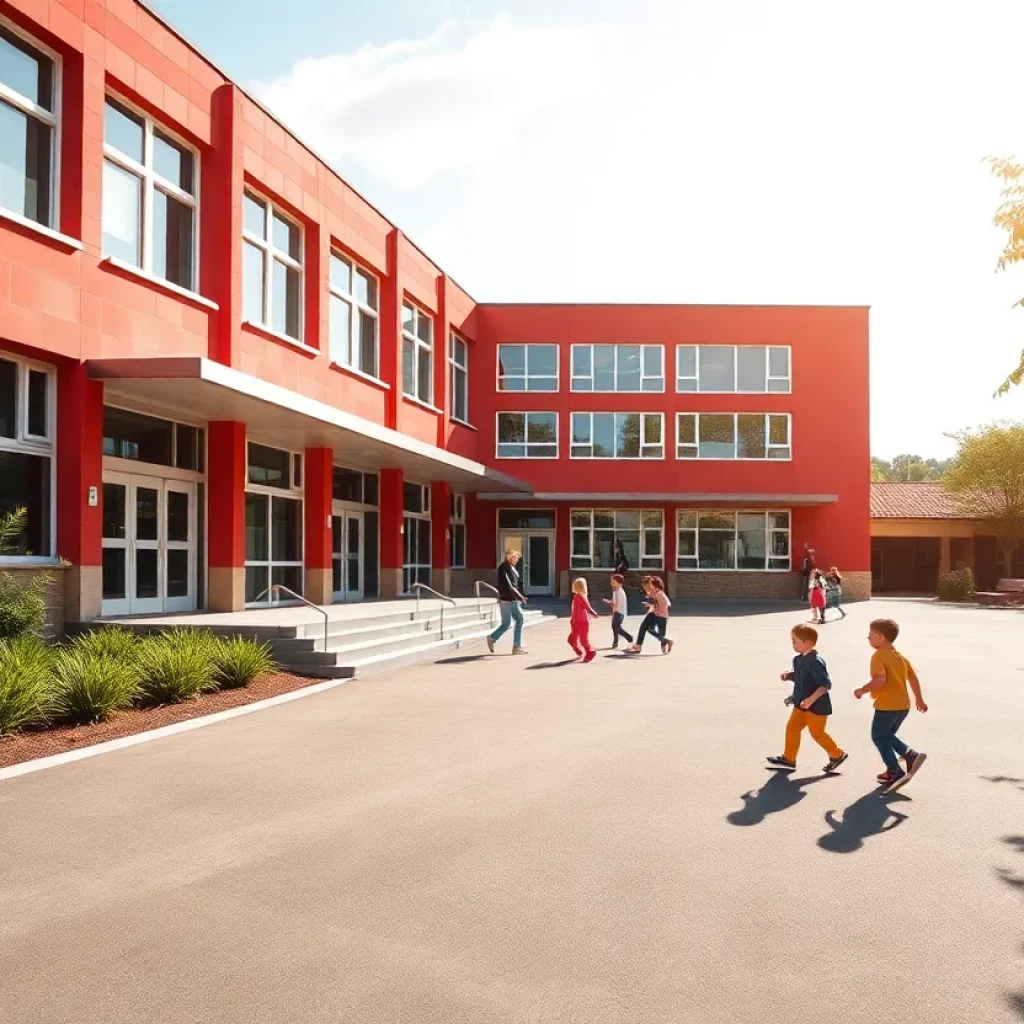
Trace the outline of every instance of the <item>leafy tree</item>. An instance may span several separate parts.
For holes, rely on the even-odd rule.
[[[994,224],[1006,233],[1006,243],[997,264],[998,269],[1005,270],[1010,266],[1024,261],[1024,164],[1018,163],[1015,158],[992,158],[988,161],[994,175],[1002,181],[1004,187],[1001,193],[1001,201],[994,218]],[[1024,351],[1022,351],[1016,368],[1009,374],[996,391],[996,395],[1003,395],[1024,380]],[[1014,305],[1024,307],[1024,297]]]
[[[993,527],[1007,566],[1012,566],[1019,539],[1024,539],[1024,424],[993,424],[981,428],[952,435],[958,445],[958,452],[943,482],[966,515],[985,520]]]
[[[950,460],[924,459],[918,455],[899,455],[890,461],[872,457],[872,480],[876,482],[913,482],[936,481],[942,478],[950,464]]]

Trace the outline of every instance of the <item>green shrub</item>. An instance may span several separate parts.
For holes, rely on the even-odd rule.
[[[19,580],[11,573],[0,573],[0,640],[29,636],[42,636],[46,626],[46,608],[42,592],[52,579],[45,573],[26,581]]]
[[[101,658],[110,658],[133,662],[137,659],[139,639],[137,634],[118,626],[94,630],[79,635],[71,643],[73,649],[83,654]]]
[[[143,701],[154,704],[176,703],[194,698],[204,691],[215,689],[213,659],[217,650],[217,639],[207,631],[174,629],[145,639],[137,647]]]
[[[964,566],[949,572],[939,580],[937,589],[940,600],[947,601],[962,601],[971,598],[976,590],[975,578],[970,567]]]
[[[220,689],[228,689],[246,687],[258,676],[273,671],[275,666],[269,643],[260,644],[253,640],[239,637],[220,641],[213,657],[214,679]]]
[[[72,646],[56,651],[53,657],[52,671],[53,677],[52,709],[54,717],[64,721],[81,724],[105,720],[113,713],[130,707],[137,697],[139,686],[138,667],[134,662],[99,656],[79,650]]]
[[[0,734],[14,732],[26,725],[44,721],[47,716],[50,694],[51,652],[45,644],[33,636],[0,641]]]

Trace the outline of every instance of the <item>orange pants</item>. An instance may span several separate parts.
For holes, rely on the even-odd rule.
[[[799,750],[802,730],[806,727],[813,738],[826,752],[831,759],[840,756],[842,751],[826,731],[827,716],[815,714],[794,706],[786,726],[784,758],[795,762]]]

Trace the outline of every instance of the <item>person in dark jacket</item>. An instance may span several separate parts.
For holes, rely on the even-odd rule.
[[[805,543],[805,555],[802,561],[800,571],[800,599],[804,601],[809,601],[810,579],[816,567],[815,549]]]
[[[817,631],[808,625],[799,624],[791,632],[792,645],[796,655],[793,660],[793,670],[781,674],[782,681],[793,681],[793,692],[786,702],[792,708],[785,735],[785,753],[780,757],[767,757],[770,767],[794,771],[803,728],[807,728],[813,738],[828,754],[829,760],[822,770],[828,774],[834,771],[849,757],[837,745],[826,730],[827,717],[833,712],[830,697],[831,681],[825,661],[815,648],[818,637]]]
[[[528,600],[522,592],[520,576],[517,566],[520,559],[520,552],[510,548],[506,551],[504,560],[499,566],[497,572],[497,585],[501,619],[500,625],[486,638],[489,651],[493,653],[495,642],[502,637],[514,621],[513,654],[520,655],[528,653],[522,646],[523,616],[522,607]]]

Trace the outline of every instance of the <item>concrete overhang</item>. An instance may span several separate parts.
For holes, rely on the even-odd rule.
[[[297,450],[309,447],[330,447],[341,463],[359,469],[397,468],[419,482],[447,481],[462,492],[500,491],[522,500],[531,496],[531,485],[417,439],[203,357],[158,357],[90,360],[85,364],[89,378],[104,382],[105,400],[115,405],[120,400],[156,415],[206,421],[233,420],[245,423],[256,441]]]
[[[838,494],[763,493],[721,493],[699,492],[649,493],[627,492],[536,492],[528,500],[536,502],[596,502],[620,505],[633,503],[654,504],[756,505],[760,506],[781,507],[830,504],[838,501]],[[494,492],[481,496],[484,500],[501,501],[525,500],[522,494]]]

